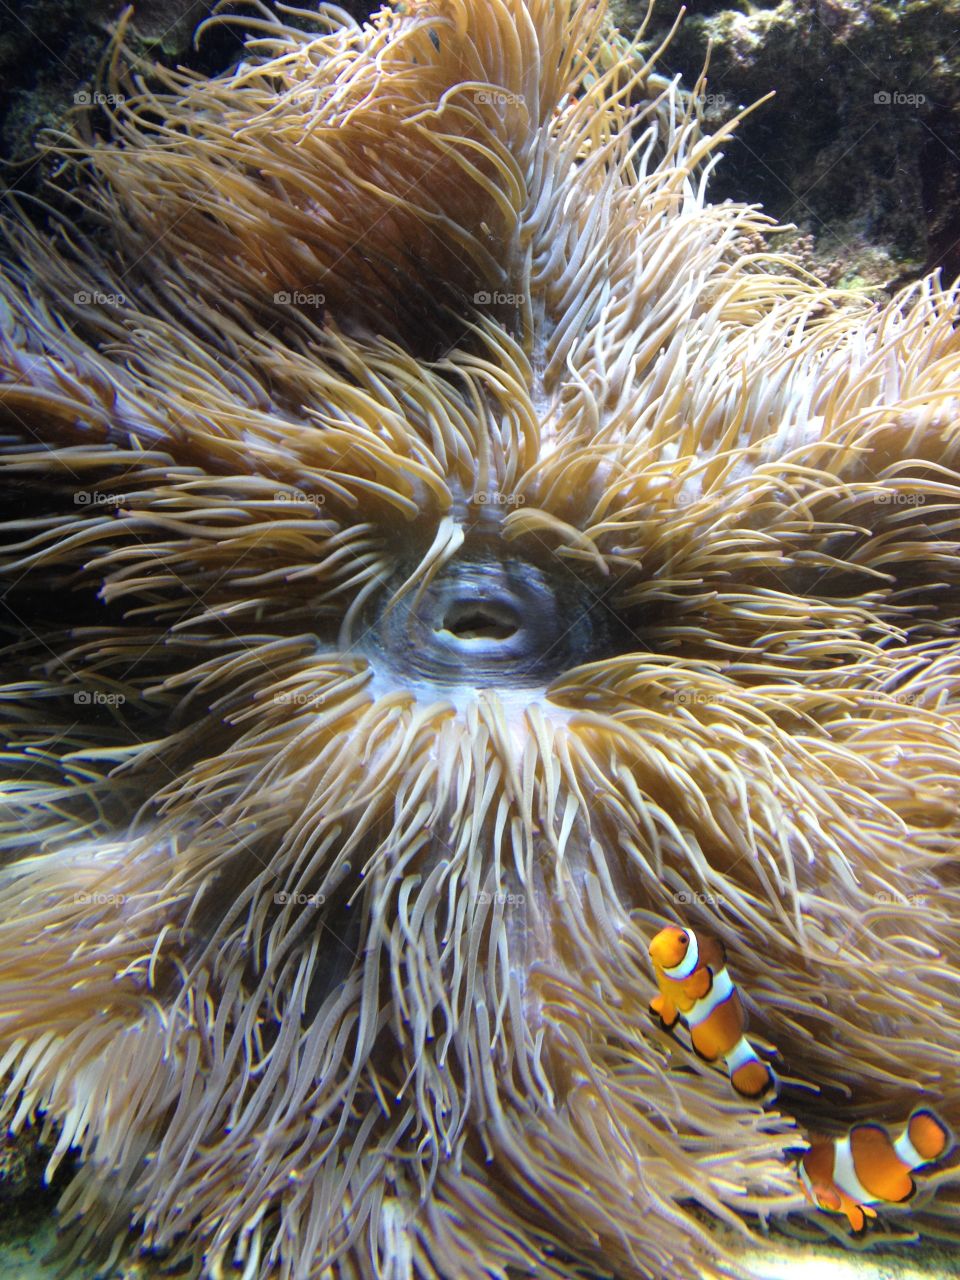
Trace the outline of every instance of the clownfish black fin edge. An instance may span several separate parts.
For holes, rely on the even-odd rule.
[[[891,1200],[891,1203],[900,1204],[904,1204],[910,1201],[916,1196],[918,1188],[916,1180],[908,1175],[908,1179],[910,1184],[910,1188],[905,1195],[896,1200]]]

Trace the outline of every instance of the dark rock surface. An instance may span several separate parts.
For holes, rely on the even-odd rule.
[[[47,160],[36,148],[44,130],[62,128],[72,111],[87,102],[95,88],[98,71],[119,17],[127,6],[120,0],[15,0],[4,8],[0,37],[0,155],[3,165],[0,175],[4,186],[35,193],[47,172]],[[127,43],[146,60],[213,71],[228,65],[239,48],[239,36],[225,28],[212,33],[199,50],[193,48],[193,31],[212,8],[211,0],[140,0]]]
[[[28,1127],[13,1137],[0,1126],[0,1274],[7,1280],[8,1260],[3,1251],[7,1244],[26,1239],[50,1222],[72,1161],[67,1159],[67,1166],[49,1187],[43,1184],[43,1174],[50,1152],[37,1146],[37,1130]]]
[[[35,1133],[28,1129],[13,1137],[0,1129],[0,1205],[7,1207],[29,1190],[36,1187],[41,1180],[45,1158],[37,1147]]]
[[[45,130],[62,128],[74,108],[82,107],[95,90],[98,71],[121,13],[128,7],[128,0],[10,0],[0,12],[0,186],[35,194],[48,172],[47,160],[36,148]],[[137,0],[127,36],[127,48],[147,65],[156,62],[212,74],[225,70],[242,55],[241,28],[224,24],[208,28],[198,45],[193,41],[196,28],[214,10],[216,0]],[[348,0],[340,5],[359,19],[381,5],[363,0]],[[238,4],[219,7],[220,13],[255,13],[253,6]]]
[[[727,119],[774,89],[777,95],[742,123],[711,188],[713,197],[761,201],[769,213],[813,235],[820,258],[845,264],[854,274],[865,253],[885,255],[890,276],[904,278],[941,265],[948,280],[960,273],[960,8],[953,0],[783,0],[781,4],[726,7],[715,0],[691,0],[685,22],[659,67],[664,74],[682,73],[685,83],[694,83],[712,43],[706,111],[711,120]],[[613,17],[626,33],[635,31],[645,10],[630,0],[615,0]],[[675,18],[679,0],[663,0],[656,10],[649,34],[650,48]]]

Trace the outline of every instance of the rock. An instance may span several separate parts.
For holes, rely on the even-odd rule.
[[[889,258],[892,275],[901,281],[941,265],[950,280],[959,273],[957,193],[960,188],[960,68],[944,52],[960,40],[960,10],[933,0],[788,0],[774,6],[723,7],[713,0],[696,0],[659,69],[694,83],[712,43],[707,100],[702,105],[710,122],[723,121],[774,89],[777,97],[756,110],[741,126],[712,187],[713,197],[761,201],[770,213],[823,241],[828,259],[837,257],[837,247],[855,265],[862,245]],[[647,44],[652,47],[676,16],[678,0],[667,0],[657,8]],[[612,15],[627,33],[637,30],[644,6],[617,0]]]
[[[45,1157],[38,1145],[36,1131],[28,1129],[14,1136],[0,1130],[0,1205],[8,1205],[29,1192],[34,1192],[41,1183]]]

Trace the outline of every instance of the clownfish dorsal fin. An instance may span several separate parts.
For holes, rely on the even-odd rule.
[[[700,959],[701,963],[710,967],[714,972],[718,972],[726,966],[727,957],[725,946],[721,939],[711,934],[701,934],[699,944]]]

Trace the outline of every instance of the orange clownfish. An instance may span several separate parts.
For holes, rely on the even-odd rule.
[[[743,1096],[755,1099],[766,1098],[777,1091],[776,1077],[770,1067],[760,1059],[744,1035],[745,1017],[740,999],[727,970],[725,950],[718,938],[672,926],[662,929],[651,942],[649,950],[660,992],[649,1005],[666,1029],[672,1028],[680,1016],[688,1027],[695,1052],[709,1063],[724,1058],[734,1089]]]
[[[877,1124],[855,1125],[844,1138],[819,1140],[813,1143],[800,1159],[798,1172],[806,1196],[816,1206],[829,1212],[845,1214],[855,1233],[864,1230],[867,1217],[874,1218],[878,1215],[871,1205],[885,1203],[902,1203],[913,1195],[916,1188],[910,1172],[942,1157],[952,1145],[951,1135],[941,1120],[928,1108],[917,1108],[910,1116],[900,1137],[893,1141],[886,1128]]]

